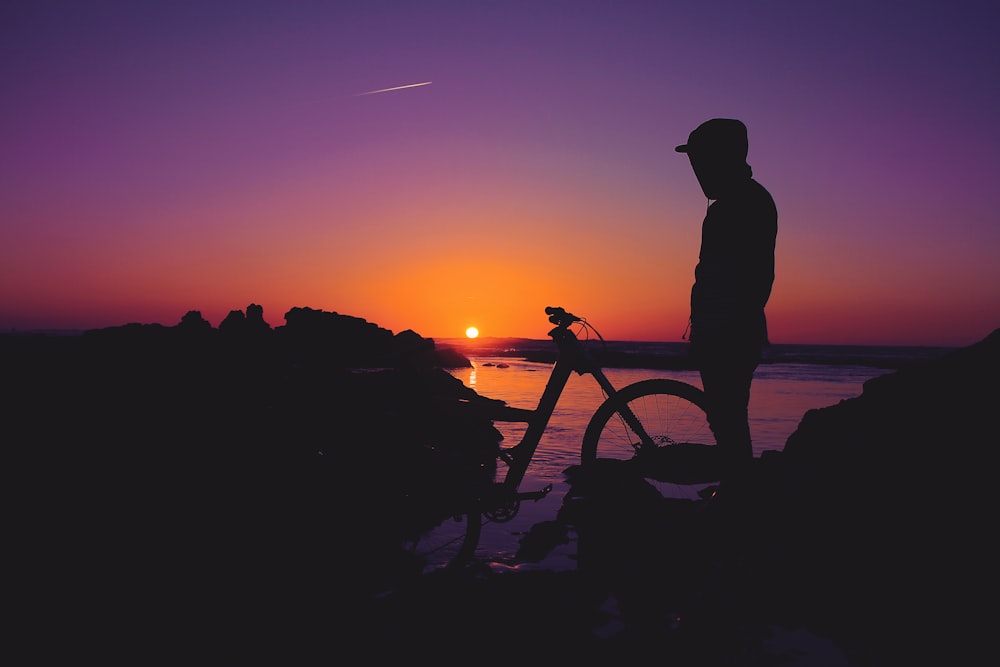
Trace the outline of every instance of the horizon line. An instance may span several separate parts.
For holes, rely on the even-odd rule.
[[[969,346],[976,343],[960,344],[902,343],[828,343],[806,342],[778,342],[772,341],[769,346],[879,347],[888,348],[926,348],[957,349]],[[124,327],[130,324],[151,324],[149,323],[132,322],[127,324],[82,328],[23,328],[11,327],[0,330],[0,335],[34,335],[38,334],[64,336],[81,335],[89,331]],[[549,338],[541,337],[515,336],[482,336],[472,339],[460,335],[450,336],[434,336],[418,334],[425,338],[437,341],[459,341],[471,344],[488,340],[521,340],[535,342],[551,342]],[[689,341],[679,340],[651,340],[607,339],[607,343],[669,344],[686,345]],[[166,328],[173,328],[178,325],[165,325],[161,323],[151,323]],[[268,325],[271,330],[287,325]],[[218,329],[216,325],[211,329]]]

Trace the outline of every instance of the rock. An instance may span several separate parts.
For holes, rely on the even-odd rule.
[[[320,619],[337,599],[350,605],[397,580],[407,566],[398,538],[428,520],[417,499],[443,492],[447,483],[483,474],[494,463],[500,436],[484,413],[468,409],[482,398],[434,363],[433,341],[410,331],[397,339],[389,331],[359,319],[304,309],[291,314],[291,326],[266,331],[261,311],[249,306],[247,318],[231,313],[222,332],[190,310],[175,327],[131,323],[71,337],[0,336],[0,362],[5,370],[5,454],[11,472],[13,567],[29,588],[26,599],[9,597],[11,605],[44,606],[36,618],[41,627],[64,636],[74,627],[82,638],[164,642],[173,634],[177,647],[190,636],[178,626],[211,628],[217,638],[247,629],[276,633],[282,625],[303,628]],[[262,336],[249,346],[231,336],[239,327],[257,327]],[[375,362],[392,366],[353,371]]]
[[[864,645],[882,660],[898,664],[924,660],[968,644],[978,613],[969,608],[970,597],[991,577],[993,540],[989,529],[997,508],[986,473],[993,469],[1000,387],[1000,333],[999,329],[979,343],[868,381],[859,397],[807,413],[779,456],[758,462],[755,479],[735,502],[745,501],[759,531],[749,550],[764,554],[781,551],[784,569],[774,572],[788,603],[848,644]],[[765,504],[759,498],[766,493],[772,501]]]
[[[1000,373],[1000,330],[975,345],[870,381],[859,397],[807,413],[783,450],[760,457],[737,483],[713,501],[670,503],[627,467],[607,471],[605,485],[588,478],[590,503],[565,506],[558,524],[541,525],[524,548],[535,555],[563,539],[568,524],[591,542],[579,572],[411,579],[396,537],[424,518],[411,511],[421,497],[459,478],[482,474],[481,461],[494,458],[499,434],[477,405],[486,400],[437,366],[433,341],[408,330],[397,335],[363,320],[305,308],[288,311],[285,326],[263,331],[263,313],[251,305],[242,318],[233,311],[215,331],[193,310],[175,327],[133,324],[60,339],[0,336],[5,381],[6,457],[12,476],[12,568],[29,593],[8,603],[74,647],[139,645],[203,650],[193,638],[210,638],[216,649],[256,656],[257,638],[272,638],[284,655],[306,647],[334,657],[353,645],[372,652],[449,647],[481,652],[487,646],[519,647],[496,638],[531,637],[533,657],[647,659],[650,653],[681,664],[767,664],[760,652],[769,626],[803,627],[834,641],[855,664],[963,664],[957,654],[993,636],[980,609],[991,604],[995,502],[990,492]],[[232,346],[229,333],[253,321],[263,334],[257,347]],[[351,372],[375,361],[382,369]]]

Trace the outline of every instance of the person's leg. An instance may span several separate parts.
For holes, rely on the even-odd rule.
[[[700,372],[703,386],[708,402],[708,419],[727,469],[732,470],[741,466],[753,458],[752,442],[750,433],[748,408],[752,378],[758,363],[758,359],[729,355],[717,355],[702,362]]]

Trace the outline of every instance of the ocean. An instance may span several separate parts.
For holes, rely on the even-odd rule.
[[[767,450],[781,450],[807,411],[832,405],[860,395],[865,382],[904,366],[932,359],[948,352],[949,348],[872,346],[771,345],[755,375],[750,402],[750,421],[755,457]],[[551,483],[554,489],[541,501],[522,503],[518,517],[507,523],[485,525],[479,553],[495,569],[514,568],[573,569],[575,547],[572,538],[537,563],[527,563],[515,557],[520,541],[534,525],[554,519],[568,488],[563,473],[568,467],[579,463],[581,440],[589,419],[605,397],[593,377],[573,374],[565,388],[521,486],[522,491],[538,490]],[[471,367],[452,369],[450,373],[482,396],[505,401],[511,407],[535,409],[550,375],[555,348],[551,340],[509,339],[437,340],[439,346],[454,347],[470,359]],[[607,353],[605,373],[616,389],[646,378],[670,378],[701,387],[698,373],[687,366],[684,343],[654,343],[607,342]],[[515,446],[524,434],[525,424],[496,422],[505,448]]]

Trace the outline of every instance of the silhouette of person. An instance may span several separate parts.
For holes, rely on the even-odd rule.
[[[765,311],[774,280],[774,255],[777,231],[777,210],[771,194],[752,177],[752,169],[747,162],[748,142],[746,126],[740,120],[718,118],[705,121],[691,132],[686,143],[676,147],[675,151],[687,154],[698,183],[710,202],[702,226],[701,245],[690,302],[689,354],[699,371],[707,401],[708,419],[722,457],[722,480],[737,473],[753,456],[748,411],[751,382],[768,339]]]

